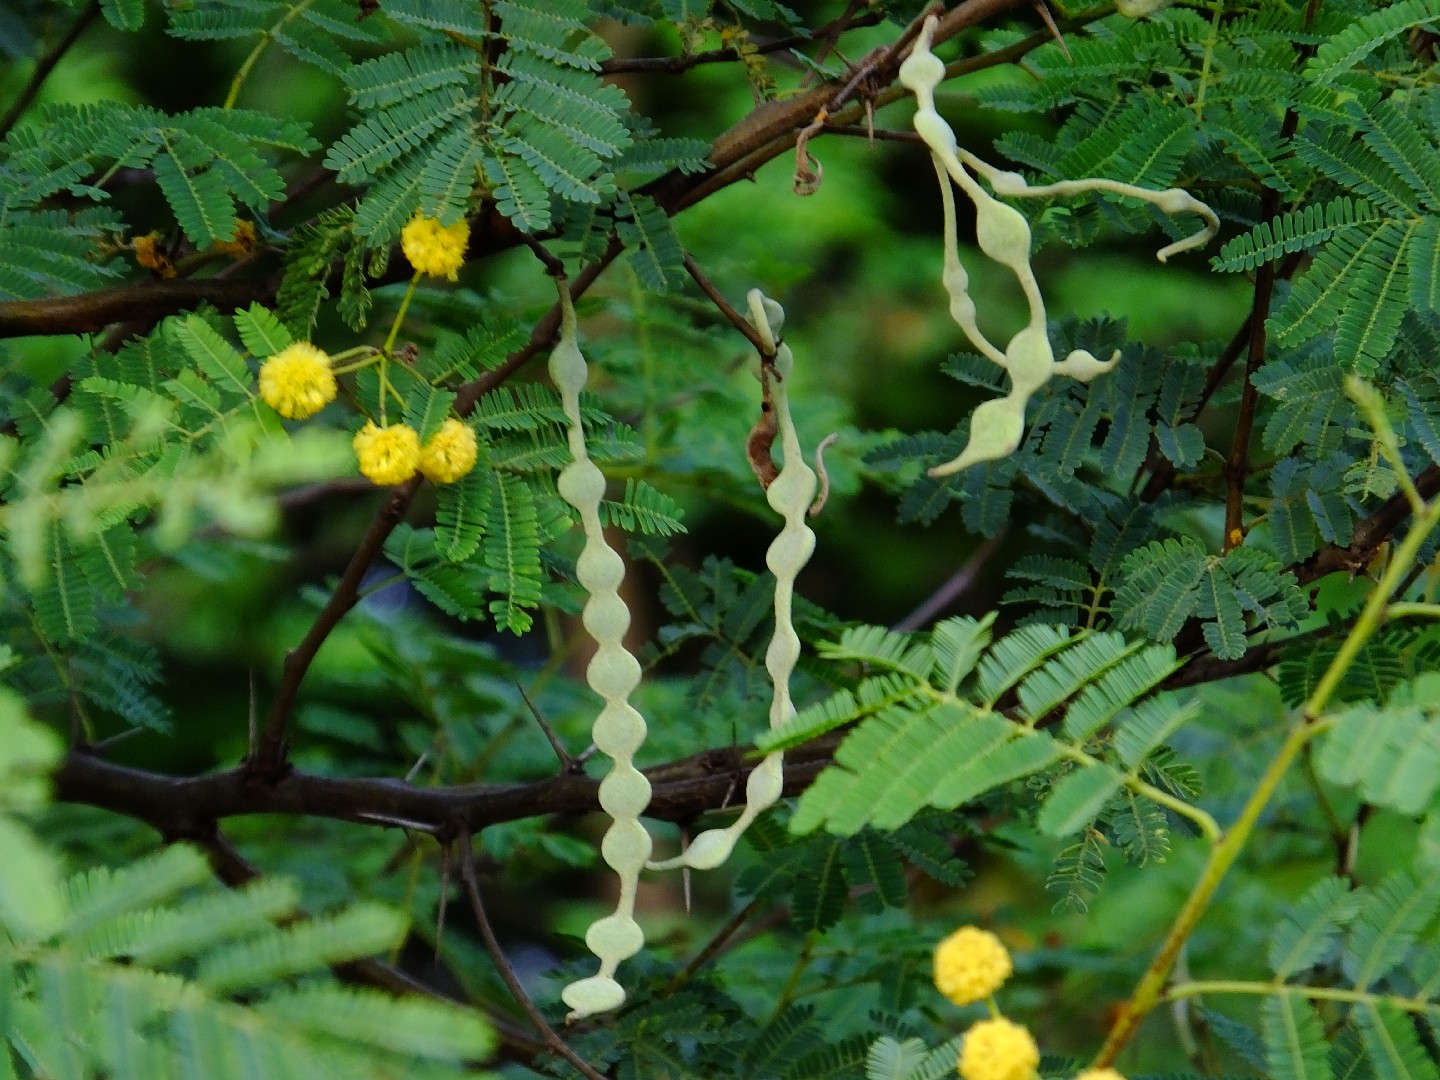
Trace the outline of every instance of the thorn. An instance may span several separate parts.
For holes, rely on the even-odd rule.
[[[517,681],[515,685],[526,705],[549,742],[560,761],[563,773],[578,773],[580,762],[567,751],[540,712],[522,685]]]
[[[1069,63],[1073,64],[1074,60],[1060,30],[1056,24],[1045,0],[1032,0],[1033,5]]]

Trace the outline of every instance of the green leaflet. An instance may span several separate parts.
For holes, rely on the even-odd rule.
[[[1397,689],[1383,706],[1368,702],[1356,704],[1341,712],[1321,743],[1316,763],[1325,779],[1343,786],[1358,786],[1367,800],[1412,816],[1427,806],[1440,780],[1440,729],[1432,675]]]
[[[1284,907],[1271,937],[1268,953],[1268,963],[1278,979],[1285,979],[1304,972],[1327,957],[1332,950],[1337,935],[1358,910],[1360,897],[1350,889],[1345,881],[1337,877],[1324,877],[1319,880],[1295,903]]]
[[[1323,1027],[1311,1004],[1298,994],[1278,993],[1266,999],[1262,1013],[1262,1033],[1265,1045],[1266,1062],[1275,1080],[1330,1080],[1331,1076],[1328,1047]]]

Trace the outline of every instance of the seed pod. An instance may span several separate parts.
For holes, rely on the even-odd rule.
[[[774,350],[773,370],[768,380],[783,456],[782,467],[766,490],[768,504],[784,518],[784,525],[768,549],[765,563],[776,579],[774,602],[775,628],[765,659],[773,690],[769,718],[772,729],[796,715],[788,686],[800,652],[800,641],[791,621],[794,581],[813,553],[816,538],[806,522],[817,488],[817,477],[804,458],[788,403],[788,385],[794,362],[789,346],[775,339],[783,318],[783,309],[756,289],[748,293],[750,320],[767,346]],[[747,779],[745,805],[741,815],[725,828],[707,830],[695,838],[684,853],[674,858],[649,864],[652,869],[678,868],[714,869],[727,860],[737,840],[754,819],[778,800],[783,790],[783,754],[777,751],[766,756]]]
[[[646,738],[646,721],[627,701],[640,679],[640,665],[622,644],[631,616],[619,592],[625,566],[604,535],[599,513],[606,480],[588,456],[581,419],[579,398],[589,372],[578,346],[576,318],[566,281],[558,279],[563,333],[549,360],[549,373],[561,394],[573,462],[563,469],[556,484],[561,497],[579,512],[586,541],[576,567],[578,580],[588,595],[581,620],[598,647],[586,670],[588,684],[605,702],[593,726],[593,741],[614,763],[599,787],[599,802],[613,820],[602,841],[601,854],[620,879],[620,895],[615,912],[596,921],[586,933],[586,944],[601,961],[599,973],[568,985],[561,994],[574,1019],[617,1008],[625,1000],[625,991],[614,977],[618,964],[643,948],[643,932],[633,916],[638,877],[652,850],[651,838],[639,819],[650,800],[650,783],[634,766],[633,757]]]
[[[1006,397],[982,404],[972,415],[970,436],[964,451],[953,460],[928,470],[932,477],[951,475],[973,464],[1003,458],[1016,451],[1024,435],[1024,411],[1030,397],[1057,373],[1085,382],[1112,369],[1121,357],[1118,350],[1105,362],[1080,349],[1056,363],[1048,338],[1044,303],[1030,261],[1031,232],[1026,218],[985,191],[971,173],[984,178],[997,194],[1009,196],[1071,195],[1091,191],[1104,191],[1147,201],[1169,215],[1195,213],[1205,221],[1202,231],[1159,250],[1156,257],[1163,263],[1170,255],[1205,244],[1218,232],[1219,220],[1213,210],[1181,189],[1151,190],[1098,177],[1031,187],[1021,174],[996,168],[958,145],[954,132],[935,109],[934,90],[944,78],[945,66],[930,49],[938,19],[931,15],[899,72],[899,81],[916,95],[917,107],[912,124],[930,150],[941,188],[944,217],[944,267],[941,280],[948,294],[950,314],[976,349],[1010,375],[1011,391]],[[1012,270],[1026,297],[1031,318],[1002,352],[979,331],[974,301],[968,294],[968,276],[959,261],[956,218],[952,180],[975,204],[977,242],[984,255]]]

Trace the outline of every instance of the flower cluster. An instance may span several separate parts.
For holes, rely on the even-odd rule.
[[[967,925],[949,935],[936,948],[934,954],[934,983],[938,990],[954,1004],[963,1006],[987,998],[1002,986],[1013,970],[1011,959],[1005,947],[992,932]]]
[[[976,1022],[965,1035],[957,1070],[964,1080],[1034,1080],[1040,1057],[1038,1047],[1026,1028],[1003,1017]]]
[[[243,219],[238,221],[230,240],[216,241],[213,245],[213,251],[235,258],[241,258],[255,250],[259,242],[257,231],[253,222]]]
[[[176,270],[170,257],[161,247],[161,235],[157,232],[152,232],[135,238],[132,245],[136,262],[141,267],[152,271],[164,278],[172,278],[176,276]]]
[[[430,480],[437,483],[451,483],[468,474],[475,466],[478,455],[478,445],[474,429],[455,418],[447,418],[436,433],[421,447],[418,468]]]
[[[457,279],[458,271],[464,262],[469,238],[469,223],[463,218],[451,225],[445,226],[436,218],[416,216],[402,229],[401,240],[402,252],[417,272],[437,277],[445,277],[452,281]]]
[[[305,419],[315,414],[336,396],[337,385],[328,354],[308,342],[296,342],[262,362],[259,375],[259,388],[262,399],[279,414],[289,419]]]
[[[448,418],[433,436],[422,445],[416,430],[403,423],[381,427],[369,421],[352,440],[361,473],[378,486],[406,483],[418,472],[437,483],[451,483],[468,474],[474,467],[478,458],[478,443],[474,429],[455,418]]]
[[[404,423],[379,427],[372,421],[368,421],[355,436],[353,442],[361,473],[376,485],[391,485],[403,483],[413,477],[419,465],[421,451],[419,437],[413,429]]]
[[[969,925],[955,931],[940,942],[934,953],[934,982],[940,993],[959,1006],[990,998],[1014,972],[1009,952],[995,934]],[[964,1037],[956,1069],[963,1080],[1038,1080],[1039,1048],[1027,1028],[1002,1016],[991,1002],[992,1017],[973,1024]],[[1122,1075],[1110,1068],[1096,1068],[1083,1071],[1075,1080],[1125,1080]]]

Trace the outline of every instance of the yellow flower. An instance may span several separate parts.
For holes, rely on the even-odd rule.
[[[141,267],[154,271],[164,278],[173,278],[177,273],[168,255],[160,249],[160,233],[152,232],[145,235],[136,237],[132,243],[136,261]]]
[[[418,434],[407,425],[397,424],[381,428],[368,421],[355,436],[352,444],[358,458],[360,473],[377,485],[394,485],[407,481],[416,473],[420,460],[420,448]]]
[[[989,997],[1003,984],[1013,970],[1011,959],[1005,947],[993,933],[968,925],[956,931],[940,942],[934,952],[934,983],[941,993],[956,1005],[965,1005]]]
[[[231,239],[226,241],[217,241],[213,246],[215,251],[235,258],[239,258],[252,252],[258,244],[258,235],[253,222],[246,220],[238,220]]]
[[[421,447],[419,469],[429,479],[438,483],[452,483],[469,473],[475,466],[478,454],[477,438],[473,428],[454,418],[447,418],[439,430]]]
[[[262,362],[259,375],[259,388],[262,399],[281,415],[290,419],[304,419],[315,414],[337,395],[337,385],[328,354],[308,342],[296,342]]]
[[[1033,1080],[1039,1063],[1038,1047],[1025,1027],[1000,1017],[975,1023],[965,1037],[957,1069],[963,1080]]]
[[[438,219],[416,215],[402,230],[402,250],[406,258],[418,272],[455,281],[459,268],[463,265],[469,237],[469,223],[463,218],[449,226],[442,225]]]
[[[1076,1080],[1126,1080],[1119,1072],[1111,1068],[1100,1068],[1098,1069],[1088,1069],[1077,1075]]]

